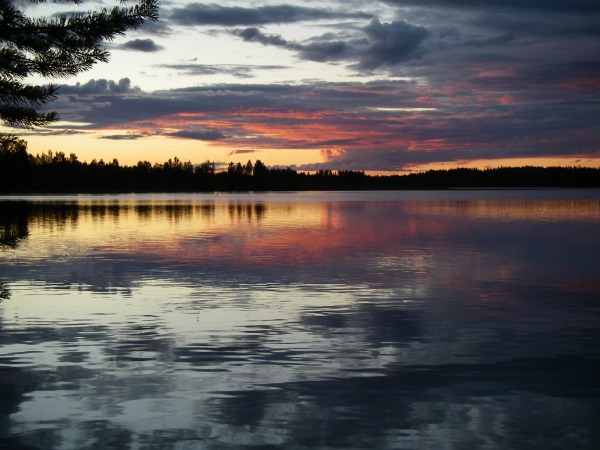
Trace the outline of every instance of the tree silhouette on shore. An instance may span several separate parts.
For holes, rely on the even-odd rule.
[[[117,159],[107,162],[95,159],[90,162],[83,162],[75,155],[51,151],[33,156],[27,152],[27,142],[17,139],[0,141],[0,192],[7,193],[112,192],[204,192],[229,191],[330,190],[407,189],[488,188],[535,187],[600,187],[600,169],[576,167],[504,167],[481,170],[463,168],[412,173],[404,175],[370,176],[361,171],[345,170],[321,170],[312,173],[300,172],[290,168],[269,168],[260,160],[244,164],[231,162],[225,171],[218,172],[214,162],[209,161],[196,165],[175,157],[163,163],[139,162],[133,166],[121,165]]]

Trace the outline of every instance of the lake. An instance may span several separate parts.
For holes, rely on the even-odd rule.
[[[539,190],[321,192],[44,196],[0,197],[0,449],[175,449],[598,449],[600,444],[600,190]]]

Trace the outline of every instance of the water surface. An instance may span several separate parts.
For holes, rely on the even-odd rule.
[[[77,449],[119,449],[338,448],[342,449],[505,448],[598,448],[600,409],[600,192],[596,190],[491,190],[487,191],[321,192],[248,194],[52,196],[0,199],[0,283],[0,418],[0,448]]]

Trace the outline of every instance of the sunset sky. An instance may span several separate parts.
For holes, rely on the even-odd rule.
[[[134,164],[141,159],[160,163],[174,156],[197,163],[209,160],[224,164],[259,159],[268,166],[291,166],[299,170],[336,169],[397,172],[439,167],[522,165],[563,165],[600,166],[600,3],[596,0],[342,0],[221,1],[217,3],[198,3],[175,0],[161,3],[160,19],[109,43],[111,60],[73,78],[52,81],[60,86],[59,99],[50,106],[62,119],[49,128],[32,130],[0,129],[27,139],[31,154],[51,150],[77,154],[81,160],[117,158],[123,164]],[[73,11],[75,5],[26,5],[31,15]],[[97,9],[101,3],[83,2],[82,10]]]

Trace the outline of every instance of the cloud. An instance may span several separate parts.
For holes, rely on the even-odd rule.
[[[291,23],[304,21],[352,19],[363,19],[372,17],[371,15],[361,12],[343,12],[289,5],[274,5],[255,8],[235,7],[229,7],[213,4],[192,3],[182,8],[175,8],[169,13],[169,18],[179,25],[210,25],[233,26],[242,26]]]
[[[211,141],[220,140],[226,136],[218,130],[204,130],[200,131],[188,130],[183,130],[175,132],[171,133],[168,133],[167,136],[172,137],[186,139],[198,140],[205,141]]]
[[[256,150],[252,149],[235,149],[237,150],[233,150],[227,154],[230,156],[240,154],[249,154],[256,153]]]
[[[127,78],[118,82],[99,80],[64,88],[69,95],[59,97],[56,106],[64,118],[81,122],[81,130],[116,130],[106,139],[127,139],[153,135],[209,141],[211,146],[222,147],[228,152],[249,151],[248,142],[252,142],[252,151],[287,149],[321,151],[322,161],[300,167],[301,170],[331,169],[398,170],[414,164],[445,161],[546,156],[583,157],[597,153],[597,118],[600,114],[600,105],[589,97],[598,87],[596,74],[600,63],[572,61],[552,64],[531,64],[527,62],[454,68],[450,63],[443,63],[444,71],[425,65],[410,68],[428,79],[428,83],[390,78],[367,82],[307,82],[295,84],[220,84],[147,92],[132,87]]]
[[[372,69],[376,68],[382,65],[392,65],[400,63],[410,59],[417,53],[420,45],[428,35],[427,30],[423,27],[411,25],[403,21],[395,21],[391,23],[382,23],[375,19],[364,29],[369,42],[367,48],[362,52],[358,67]]]
[[[489,2],[467,1],[430,1],[420,2],[412,1],[387,1],[386,3],[403,7],[397,13],[403,17],[409,17],[416,23],[426,26],[430,32],[446,39],[446,43],[461,45],[465,43],[476,44],[478,41],[485,45],[509,42],[513,43],[531,37],[549,39],[553,41],[560,37],[570,36],[579,40],[584,36],[598,36],[600,32],[598,25],[600,6],[592,6],[591,2],[579,5],[569,2],[513,2],[495,1]],[[528,45],[537,44],[537,42],[529,40]],[[547,54],[551,57],[552,49],[547,49]],[[506,51],[509,47],[504,47],[502,51]],[[516,51],[520,49],[517,43]]]
[[[343,40],[334,38],[332,34],[328,33],[319,38],[313,38],[310,42],[305,44],[293,41],[289,41],[278,35],[272,34],[264,34],[260,29],[253,27],[233,31],[233,33],[248,42],[256,42],[267,45],[285,48],[297,52],[302,59],[321,62],[330,62],[342,60],[353,62],[353,66],[360,70],[371,70],[384,66],[393,66],[418,56],[422,49],[421,45],[428,35],[427,30],[420,26],[415,26],[402,21],[394,21],[390,23],[382,23],[374,18],[367,26],[362,29],[363,35],[358,38]]]
[[[143,33],[160,36],[168,36],[173,34],[173,29],[169,26],[167,21],[163,20],[159,20],[157,21],[144,21],[139,28]]]
[[[211,65],[195,63],[180,63],[176,64],[162,64],[157,67],[172,69],[188,75],[207,76],[228,74],[241,79],[253,78],[256,76],[254,72],[258,70],[279,70],[286,69],[286,66],[272,65],[241,65],[229,64]]]
[[[125,50],[129,50],[146,52],[151,53],[160,51],[164,49],[164,47],[158,45],[151,39],[135,39],[126,42],[118,47],[119,48]]]
[[[125,93],[140,92],[140,89],[131,85],[131,80],[128,78],[123,78],[118,81],[103,79],[92,79],[86,83],[82,84],[78,82],[75,86],[64,85],[60,87],[60,94],[78,94],[82,95],[89,94],[120,94]]]
[[[250,27],[245,29],[237,31],[233,33],[241,37],[244,41],[251,42],[258,42],[265,45],[270,45],[295,49],[297,44],[291,43],[287,41],[279,35],[268,35],[264,34],[256,27]]]
[[[19,136],[62,136],[79,135],[88,134],[88,132],[86,131],[76,129],[53,126],[55,127],[51,126],[45,129],[36,129],[30,131],[26,130],[19,131]]]
[[[100,136],[100,139],[115,140],[135,140],[143,138],[148,137],[148,134],[142,133],[129,133],[125,134],[116,134]]]
[[[392,5],[404,7],[407,6],[430,7],[470,9],[482,10],[492,8],[506,10],[526,10],[553,11],[580,14],[595,13],[600,12],[600,4],[594,0],[572,0],[568,1],[560,0],[530,0],[526,1],[518,0],[381,0],[385,3]]]

